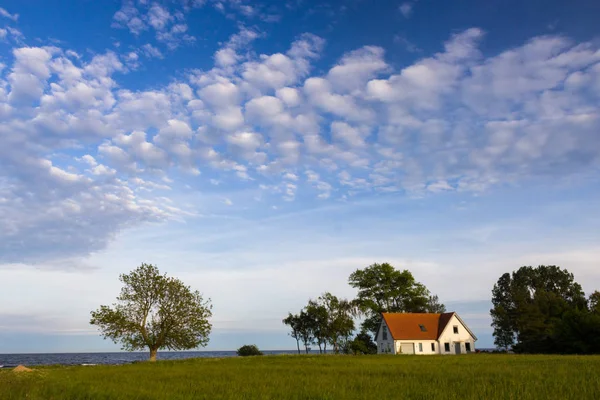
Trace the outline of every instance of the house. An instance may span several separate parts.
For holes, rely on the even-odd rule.
[[[382,313],[382,319],[375,338],[378,348],[378,354],[414,354],[418,355],[445,354],[462,354],[474,352],[476,337],[460,317],[454,312],[447,313]]]

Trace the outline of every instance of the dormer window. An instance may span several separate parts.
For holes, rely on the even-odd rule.
[[[419,327],[422,332],[427,332],[427,330],[425,326],[421,324],[419,324]]]

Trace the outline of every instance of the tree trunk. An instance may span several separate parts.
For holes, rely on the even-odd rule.
[[[150,356],[149,361],[154,362],[156,361],[157,357],[157,349],[152,349],[151,347],[150,352]]]
[[[321,354],[322,352],[322,348],[321,343],[322,342],[318,341],[319,353]]]
[[[300,352],[299,339],[295,339],[297,340],[297,344],[298,354],[300,354],[301,350]]]

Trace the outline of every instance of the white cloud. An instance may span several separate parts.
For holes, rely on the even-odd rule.
[[[413,11],[414,4],[410,2],[403,2],[399,7],[399,9],[402,14],[405,18],[409,18],[412,15]]]
[[[169,11],[157,3],[153,3],[148,12],[147,16],[148,24],[158,31],[164,30],[174,18]]]
[[[0,16],[10,19],[15,22],[18,20],[19,16],[19,14],[12,14],[10,13],[5,9],[1,7],[0,8]]]
[[[596,107],[600,91],[600,53],[597,43],[575,43],[557,35],[533,38],[524,44],[487,57],[477,49],[484,32],[475,28],[454,35],[444,44],[444,50],[396,70],[385,61],[383,49],[367,46],[347,53],[322,74],[309,72],[324,42],[310,34],[300,37],[287,52],[256,56],[249,50],[239,51],[259,35],[244,28],[221,48],[235,50],[235,61],[215,56],[215,69],[196,72],[151,90],[128,90],[117,77],[135,66],[139,55],[157,56],[148,45],[119,55],[111,51],[86,57],[58,47],[21,47],[13,50],[14,59],[0,69],[0,138],[0,194],[12,256],[31,231],[61,220],[63,215],[75,218],[68,235],[80,235],[72,249],[81,253],[104,247],[122,227],[179,217],[185,212],[152,194],[169,189],[163,184],[175,170],[198,175],[199,180],[229,188],[242,181],[249,191],[264,183],[275,189],[266,192],[261,202],[268,203],[268,195],[291,201],[300,194],[334,202],[369,192],[403,192],[417,196],[446,191],[481,191],[496,185],[517,184],[550,176],[567,177],[592,171],[598,166],[600,116]],[[108,221],[89,234],[76,221],[77,210],[89,211],[97,206],[96,221]],[[182,18],[171,11],[172,20],[163,30],[168,33]],[[41,255],[48,236],[34,236]],[[14,215],[7,204],[23,204]],[[47,197],[52,213],[43,213]],[[34,211],[25,216],[26,206]]]
[[[327,78],[336,90],[349,92],[361,89],[366,85],[367,81],[371,79],[379,73],[386,71],[389,68],[384,59],[384,49],[379,47],[371,46],[367,46],[357,50],[353,51],[344,55],[338,64],[329,71]]]
[[[163,59],[164,57],[161,51],[157,48],[148,43],[144,45],[141,48],[145,56],[149,58],[156,58]]]

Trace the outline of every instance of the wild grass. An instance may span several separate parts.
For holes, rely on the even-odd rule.
[[[493,399],[600,399],[600,356],[543,356],[474,354],[461,356],[275,356],[216,359],[206,358],[112,366],[44,367],[28,373],[14,373],[9,370],[0,370],[0,399],[84,400],[89,399],[283,399]]]

